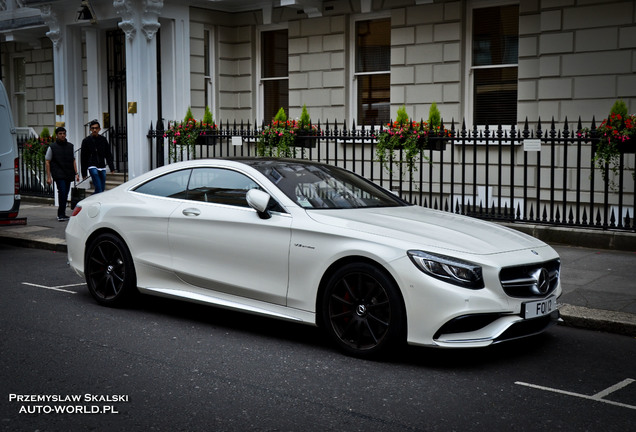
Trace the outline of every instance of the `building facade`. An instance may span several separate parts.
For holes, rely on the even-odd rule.
[[[487,124],[508,126],[525,122],[578,120],[586,124],[606,118],[615,99],[623,99],[632,113],[636,110],[636,4],[632,1],[590,0],[357,0],[353,1],[317,0],[165,0],[0,0],[0,56],[2,80],[11,94],[16,124],[36,132],[64,124],[76,145],[87,133],[85,126],[93,118],[112,128],[111,142],[118,142],[120,163],[132,178],[149,169],[148,129],[159,120],[182,120],[189,106],[198,120],[209,105],[216,121],[269,122],[280,106],[292,117],[298,117],[304,104],[314,121],[348,121],[359,127],[388,123],[402,104],[413,119],[426,119],[432,102],[436,102],[446,123],[453,120],[480,127]]]

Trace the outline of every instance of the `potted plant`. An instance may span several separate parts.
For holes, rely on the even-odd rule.
[[[188,107],[184,120],[180,122],[170,122],[163,136],[169,139],[169,150],[171,159],[175,160],[178,153],[184,150],[193,155],[196,144],[215,144],[217,135],[217,127],[214,123],[208,107],[206,107],[206,113],[202,122],[199,122],[194,118],[190,107]],[[207,137],[211,137],[209,141]]]
[[[213,116],[208,106],[206,106],[203,119],[199,126],[199,135],[197,138],[197,144],[208,145],[216,145],[217,138],[218,134],[217,126],[213,120]]]
[[[294,146],[298,147],[307,148],[315,148],[316,146],[318,131],[316,126],[312,125],[310,117],[307,110],[306,105],[303,106],[300,118],[298,122],[297,135],[295,141]]]
[[[29,140],[24,144],[22,156],[26,166],[35,171],[43,168],[44,166],[45,157],[47,150],[54,138],[50,135],[49,129],[45,127],[38,138],[33,138]]]
[[[636,114],[628,114],[627,107],[624,101],[618,99],[612,107],[608,118],[604,119],[599,127],[592,133],[593,153],[592,158],[595,166],[602,171],[603,180],[607,181],[605,174],[605,168],[607,165],[614,175],[618,175],[618,170],[620,163],[620,155],[624,153],[636,153]]]
[[[257,145],[257,152],[259,156],[293,157],[295,153],[292,148],[295,144],[296,134],[298,127],[296,121],[288,121],[284,108],[281,107],[274,118],[270,125],[265,127],[261,132],[258,138]]]
[[[410,121],[409,117],[403,105],[397,112],[397,116],[395,121],[386,125],[376,137],[376,158],[391,171],[390,165],[396,160],[396,150],[404,150],[404,157],[408,169],[412,172],[416,159],[420,154],[425,142],[424,135],[420,133],[421,126],[419,123]]]
[[[193,117],[190,106],[188,108],[184,120],[180,122],[170,122],[167,129],[163,135],[169,139],[169,151],[171,160],[176,160],[177,154],[185,149],[189,153],[194,151],[194,145],[199,134],[196,120]]]
[[[437,150],[441,151],[445,150],[447,141],[446,137],[450,137],[450,131],[442,127],[440,112],[435,102],[433,102],[429,110],[427,140],[427,144],[426,148],[432,150]]]

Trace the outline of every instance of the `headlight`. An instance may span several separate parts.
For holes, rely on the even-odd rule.
[[[414,250],[407,251],[407,253],[412,262],[423,272],[433,277],[455,285],[470,289],[480,289],[484,287],[481,267],[475,264],[452,257]]]

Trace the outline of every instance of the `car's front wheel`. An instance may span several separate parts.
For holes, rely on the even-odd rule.
[[[369,263],[353,263],[340,268],[329,278],[324,293],[322,307],[322,321],[330,336],[344,352],[359,357],[374,356],[386,351],[388,347],[403,342],[405,338],[405,315],[402,299],[395,282],[382,271]]]
[[[111,233],[98,235],[89,245],[86,253],[85,276],[89,291],[98,303],[109,306],[121,306],[129,302],[137,292],[136,285],[136,276],[133,261],[129,250],[123,240]]]

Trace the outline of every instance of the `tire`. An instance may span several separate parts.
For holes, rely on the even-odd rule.
[[[387,352],[389,348],[405,342],[405,314],[402,298],[394,281],[375,266],[365,263],[353,263],[338,269],[328,280],[322,300],[322,322],[326,330],[341,350],[350,355],[358,357],[374,357]]]
[[[136,276],[132,257],[128,248],[121,238],[113,234],[108,233],[99,235],[92,241],[87,249],[85,264],[85,276],[88,288],[91,294],[99,304],[114,307],[128,305],[138,292],[136,286]]]

